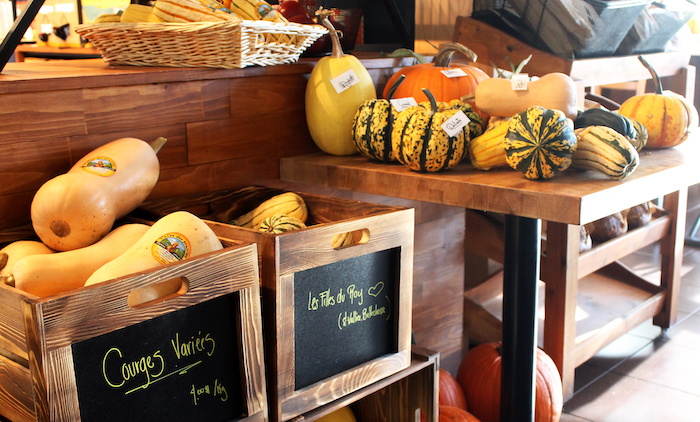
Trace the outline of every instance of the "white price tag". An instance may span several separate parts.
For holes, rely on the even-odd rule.
[[[471,121],[461,110],[456,113],[449,119],[441,125],[442,129],[451,137],[456,136],[463,128],[466,125]]]
[[[359,79],[353,69],[351,69],[332,79],[331,78],[331,83],[335,89],[338,94],[339,94],[354,85],[359,83]]]
[[[462,77],[467,76],[466,72],[461,68],[452,68],[450,69],[446,69],[441,71],[445,76],[449,78]]]
[[[390,102],[398,113],[412,106],[417,105],[417,101],[412,97],[403,97],[405,98],[391,99]]]
[[[511,89],[514,90],[523,90],[527,91],[528,90],[528,86],[529,78],[527,74],[519,74],[517,75],[513,75],[511,81]]]

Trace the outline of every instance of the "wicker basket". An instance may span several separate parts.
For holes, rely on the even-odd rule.
[[[296,62],[303,51],[329,30],[319,25],[304,25],[293,23],[278,23],[263,21],[245,20],[238,22],[152,23],[104,23],[79,25],[75,31],[86,39],[99,50],[106,63],[147,66],[238,68],[254,65],[266,66]]]

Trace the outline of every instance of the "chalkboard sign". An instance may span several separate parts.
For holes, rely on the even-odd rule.
[[[213,421],[227,421],[244,417],[246,411],[241,378],[239,328],[239,292],[235,292],[106,334],[73,344],[72,353],[82,421]]]
[[[299,390],[316,382],[390,353],[397,353],[398,322],[397,315],[400,248],[392,248],[298,272],[294,276],[294,333],[295,355],[295,389]]]

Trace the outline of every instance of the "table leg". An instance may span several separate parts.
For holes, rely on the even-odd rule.
[[[530,422],[534,421],[535,375],[537,340],[537,283],[539,279],[540,231],[540,220],[510,215],[505,215],[505,249],[504,253],[503,332],[501,401],[501,422]]]

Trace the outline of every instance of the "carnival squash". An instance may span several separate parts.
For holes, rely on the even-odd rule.
[[[532,106],[538,106],[548,109],[554,109],[562,111],[567,118],[575,119],[578,113],[577,104],[577,88],[575,82],[566,74],[554,72],[528,82],[526,90],[513,90],[512,85],[512,80],[504,78],[490,78],[479,83],[474,91],[474,100],[477,108],[491,116],[509,117],[522,112]]]
[[[468,351],[460,364],[456,378],[464,390],[467,401],[468,411],[482,422],[500,422],[501,374],[501,366],[502,362],[500,342],[492,342],[479,345]],[[537,349],[536,356],[534,422],[559,422],[563,407],[563,389],[560,376],[556,366],[550,357],[542,349]]]
[[[506,160],[511,167],[522,172],[528,179],[549,179],[559,172],[565,170],[571,165],[573,152],[576,147],[576,138],[573,128],[573,122],[564,115],[561,110],[548,109],[538,106],[532,106],[525,111],[514,116],[509,121],[508,132],[505,137],[504,146],[506,153]]]
[[[159,163],[156,153],[166,138],[160,138],[151,145],[142,140],[134,138],[122,138],[99,147],[77,161],[67,173],[57,176],[43,184],[36,193],[31,204],[31,215],[32,225],[39,238],[50,248],[61,251],[66,251],[91,245],[110,232],[115,221],[133,210],[145,200],[157,182],[159,175]]]
[[[343,156],[357,153],[352,131],[354,117],[360,105],[365,101],[376,97],[376,91],[372,79],[364,65],[354,56],[344,54],[335,28],[330,22],[327,14],[323,14],[322,24],[330,30],[332,42],[332,51],[330,55],[320,59],[313,68],[306,86],[305,99],[306,121],[311,136],[316,145],[323,151],[329,154]]]
[[[386,99],[372,99],[364,101],[358,109],[354,117],[352,131],[352,135],[357,149],[362,155],[385,162],[397,161],[392,147],[391,136],[395,120],[398,112],[391,102],[395,90],[404,80],[406,76],[402,75],[393,85],[388,94]]]
[[[648,139],[646,147],[652,149],[668,148],[679,145],[688,138],[692,130],[697,129],[697,111],[693,105],[683,99],[677,94],[664,91],[658,75],[652,66],[640,54],[639,59],[642,63],[651,73],[655,88],[654,92],[633,96],[622,103],[618,111],[622,115],[638,120],[648,130]]]
[[[457,165],[465,155],[467,146],[465,134],[469,129],[464,127],[451,137],[441,126],[461,110],[453,108],[446,108],[443,102],[441,112],[437,102],[428,89],[424,89],[430,102],[410,107],[399,113],[396,120],[392,134],[392,142],[398,161],[415,171],[435,172],[449,169]]]
[[[52,254],[34,255],[23,258],[15,264],[12,274],[17,288],[24,291],[40,297],[44,297],[56,294],[83,286],[90,275],[101,266],[120,255],[137,242],[149,228],[147,224],[132,223],[117,227],[97,242],[86,247],[64,252],[57,252]]]
[[[451,62],[454,54],[459,53],[470,59],[472,63],[477,61],[477,55],[464,45],[457,43],[447,43],[441,47],[435,58],[433,63],[424,62],[402,68],[390,77],[383,92],[384,98],[388,98],[388,93],[392,85],[401,75],[405,75],[406,80],[394,93],[395,98],[413,97],[419,103],[429,100],[422,90],[427,89],[432,93],[438,102],[447,102],[473,93],[479,83],[491,77],[477,67],[468,64]],[[480,115],[484,122],[488,121],[489,116],[477,107],[473,110]],[[462,76],[451,76],[456,71]]]
[[[206,223],[196,216],[186,211],[176,211],[160,218],[129,248],[117,257],[101,266],[85,281],[86,286],[113,279],[137,272],[180,261],[192,257],[219,250],[224,248],[216,235]]]

